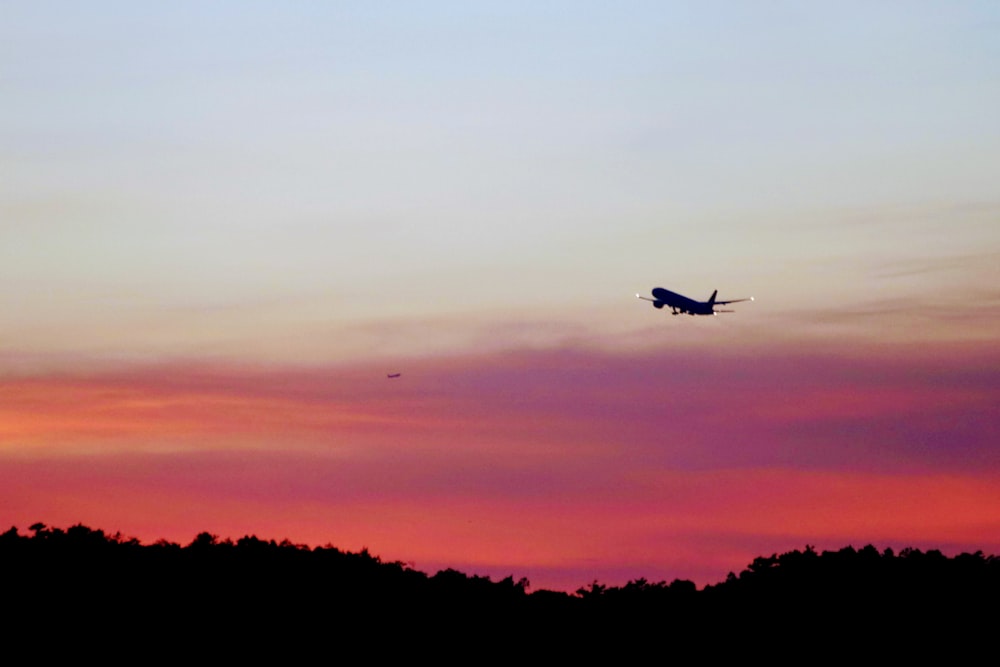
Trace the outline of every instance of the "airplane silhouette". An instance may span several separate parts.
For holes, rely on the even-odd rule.
[[[718,289],[714,291],[708,301],[700,302],[662,288],[658,287],[652,290],[653,299],[636,294],[637,298],[652,302],[655,308],[661,309],[665,306],[670,307],[673,315],[685,313],[692,315],[714,315],[721,312],[736,312],[731,310],[716,310],[714,306],[746,301],[754,301],[753,297],[723,301],[716,301]]]
[[[391,379],[394,378],[399,378],[401,375],[401,373],[395,373],[391,374],[387,374],[387,378]]]

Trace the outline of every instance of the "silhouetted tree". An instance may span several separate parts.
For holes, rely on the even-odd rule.
[[[357,553],[246,536],[235,541],[203,531],[185,547],[161,539],[146,547],[137,540],[76,524],[65,531],[36,522],[24,536],[14,526],[0,535],[0,571],[5,572],[2,600],[18,612],[15,630],[29,630],[33,619],[44,618],[51,629],[89,628],[94,634],[113,626],[119,635],[139,637],[152,646],[188,639],[234,645],[251,637],[341,638],[377,625],[387,637],[405,637],[416,646],[430,638],[460,637],[486,647],[502,636],[529,638],[535,643],[566,647],[622,644],[637,650],[636,638],[678,646],[716,647],[720,641],[751,646],[767,637],[790,637],[820,645],[862,646],[862,642],[884,642],[890,623],[925,642],[961,640],[961,646],[988,646],[998,621],[995,601],[1000,593],[1000,559],[978,551],[949,558],[936,550],[879,551],[871,545],[817,553],[813,547],[754,558],[744,570],[700,591],[692,581],[652,582],[642,577],[616,587],[594,581],[572,594],[544,591],[527,592],[529,581],[508,576],[498,581],[448,568],[430,576],[398,562],[385,562],[365,549]]]

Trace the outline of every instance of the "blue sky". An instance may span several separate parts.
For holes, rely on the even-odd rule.
[[[83,308],[108,325],[134,326],[166,309],[228,310],[227,329],[250,325],[233,310],[276,323],[288,318],[284,336],[311,323],[344,326],[395,319],[511,316],[574,323],[593,322],[592,309],[608,309],[601,319],[621,321],[618,300],[658,283],[704,299],[716,287],[731,296],[758,295],[758,310],[893,299],[869,275],[871,268],[923,261],[993,263],[997,252],[995,175],[1000,169],[998,11],[990,3],[637,3],[613,7],[599,3],[339,3],[225,3],[138,7],[125,3],[35,3],[9,7],[3,30],[2,191],[6,311],[22,313],[15,338],[32,335],[24,324],[69,324],[57,314]],[[982,284],[983,270],[973,270],[966,285],[948,274],[936,281],[967,290]],[[900,299],[933,290],[934,282],[907,286]]]

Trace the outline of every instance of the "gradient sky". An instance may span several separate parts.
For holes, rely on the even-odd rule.
[[[78,523],[138,537],[189,542],[201,530],[236,539],[245,534],[370,551],[430,572],[445,566],[570,591],[595,579],[617,586],[634,577],[714,583],[759,556],[811,545],[1000,551],[1000,9],[995,2],[899,2],[427,2],[5,3],[0,22],[0,527]],[[757,297],[716,318],[673,317],[633,298],[656,285],[701,299]]]

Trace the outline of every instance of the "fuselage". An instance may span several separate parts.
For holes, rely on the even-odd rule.
[[[712,299],[707,302],[699,302],[684,296],[665,289],[657,287],[652,290],[652,294],[655,299],[654,306],[658,308],[665,306],[670,307],[674,314],[681,313],[687,313],[691,315],[714,315],[714,293]]]

